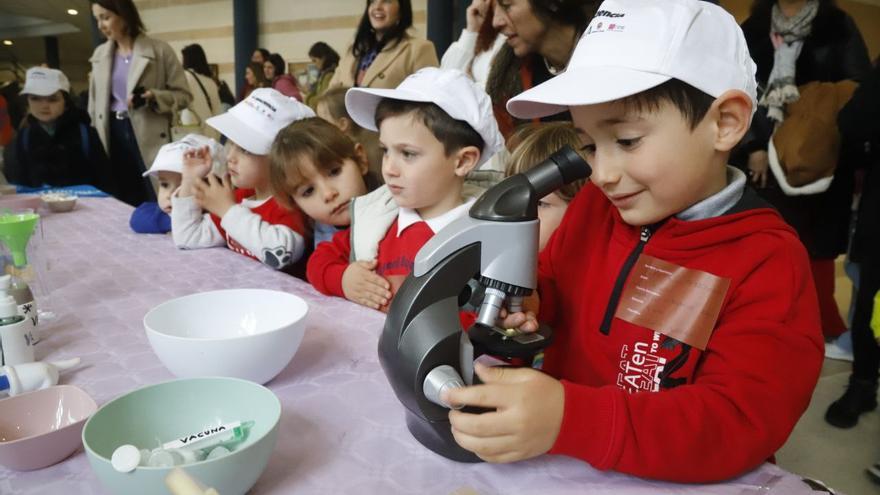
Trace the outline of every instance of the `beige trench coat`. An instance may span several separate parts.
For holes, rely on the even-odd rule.
[[[141,86],[155,94],[154,103],[135,109],[129,109],[130,119],[145,166],[149,169],[160,147],[170,141],[170,125],[175,109],[186,108],[192,97],[181,65],[173,49],[166,43],[142,34],[135,39],[127,83],[127,94],[131,94],[135,87]],[[116,43],[108,40],[95,49],[90,60],[92,71],[90,79],[88,113],[105,148],[110,151],[109,119],[115,118],[115,114],[110,110],[111,96],[111,76]]]
[[[361,87],[380,88],[395,88],[408,76],[425,67],[438,67],[439,63],[433,43],[429,40],[414,38],[408,35],[398,43],[384,49],[377,56],[366,72]],[[342,58],[330,83],[328,88],[343,87],[354,87],[357,61],[352,53],[352,47],[350,47]]]

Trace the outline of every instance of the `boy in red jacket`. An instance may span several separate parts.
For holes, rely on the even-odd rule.
[[[555,328],[556,342],[546,351],[545,370],[477,367],[484,384],[448,391],[446,401],[496,409],[484,415],[450,411],[453,435],[461,446],[492,462],[510,462],[547,453],[568,455],[584,460],[595,468],[678,482],[712,482],[734,477],[759,466],[781,447],[808,404],[821,367],[823,349],[817,304],[807,256],[794,231],[748,187],[743,173],[726,165],[729,152],[747,132],[756,102],[755,68],[736,20],[717,5],[697,0],[606,0],[576,47],[566,72],[512,99],[507,107],[516,117],[533,118],[569,109],[593,170],[591,180],[572,202],[561,225],[542,252],[539,263],[539,291],[547,303],[540,306],[540,318]],[[505,326],[535,330],[533,313],[508,315]]]
[[[353,199],[350,206],[351,227],[335,234],[331,242],[320,243],[307,263],[307,279],[323,294],[339,296],[375,309],[385,310],[402,282],[411,271],[417,252],[434,234],[454,220],[466,214],[479,192],[464,183],[469,172],[492,157],[504,145],[492,112],[489,96],[461,71],[425,68],[406,78],[396,89],[351,89],[346,96],[346,107],[353,120],[363,128],[379,131],[379,142],[384,151],[382,170],[385,185],[366,195]]]

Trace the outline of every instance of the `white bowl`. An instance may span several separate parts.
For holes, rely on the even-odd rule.
[[[144,325],[147,336],[154,351],[165,366],[177,377],[205,377],[216,376],[242,378],[262,384],[268,382],[286,367],[296,352],[303,338],[308,307],[302,299],[289,293],[259,289],[231,289],[193,294],[170,300],[155,307],[144,316]]]
[[[67,212],[73,210],[77,200],[77,196],[71,195],[52,193],[41,195],[42,201],[46,204],[49,209],[54,212]]]

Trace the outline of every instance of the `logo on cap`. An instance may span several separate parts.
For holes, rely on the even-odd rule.
[[[242,102],[270,120],[274,120],[277,109],[272,105],[266,101],[257,97],[250,96]],[[256,103],[259,103],[263,105],[257,105]]]
[[[601,10],[597,11],[594,17],[604,17],[617,18],[621,18],[625,16],[625,13],[617,13],[606,10]]]

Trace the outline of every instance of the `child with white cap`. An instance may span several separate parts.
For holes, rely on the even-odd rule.
[[[144,202],[135,209],[130,219],[130,225],[133,231],[140,233],[159,233],[163,234],[171,231],[172,194],[180,187],[182,180],[182,170],[185,151],[208,147],[214,162],[212,168],[216,170],[224,166],[225,159],[222,146],[214,139],[196,134],[189,134],[178,141],[166,144],[160,148],[150,169],[142,175],[155,177],[158,183],[157,202]]]
[[[35,67],[27,70],[25,84],[21,94],[27,98],[28,113],[16,137],[4,150],[4,172],[9,182],[32,187],[47,185],[63,187],[75,185],[90,184],[109,193],[113,192],[109,161],[95,129],[90,126],[90,120],[86,112],[76,107],[70,95],[70,84],[64,72],[52,68]]]
[[[279,205],[272,195],[269,179],[269,151],[276,134],[284,127],[294,121],[315,116],[309,107],[272,89],[262,88],[255,90],[244,100],[225,113],[208,119],[207,123],[228,138],[227,174],[220,178],[211,173],[213,157],[207,146],[185,152],[180,190],[172,196],[172,234],[175,244],[182,250],[226,245],[232,250],[258,260],[273,268],[293,272],[305,250],[307,233],[303,216],[298,210],[289,210]]]
[[[379,131],[380,145],[384,151],[382,170],[385,185],[352,201],[350,228],[335,234],[332,241],[318,245],[307,265],[307,279],[322,293],[342,297],[375,309],[385,309],[405,277],[411,272],[415,256],[427,240],[452,221],[464,215],[482,191],[466,188],[465,179],[469,172],[495,154],[503,145],[488,95],[461,71],[424,68],[406,78],[396,89],[351,89],[346,96],[346,107],[353,120],[363,128]]]
[[[451,410],[452,434],[461,446],[492,462],[509,462],[549,453],[574,456],[601,470],[614,470],[642,477],[683,482],[712,482],[733,478],[761,465],[781,447],[807,406],[820,371],[824,351],[817,306],[807,255],[793,230],[747,186],[744,174],[727,165],[728,155],[750,126],[756,99],[755,68],[736,20],[716,4],[697,0],[605,0],[576,47],[566,72],[511,99],[507,109],[517,117],[533,118],[569,109],[592,168],[591,181],[576,196],[539,259],[540,319],[555,329],[555,340],[545,353],[544,370],[476,367],[482,385],[450,390],[444,400],[494,410],[483,415]],[[505,318],[504,325],[531,332],[537,327],[534,314],[516,313]]]

